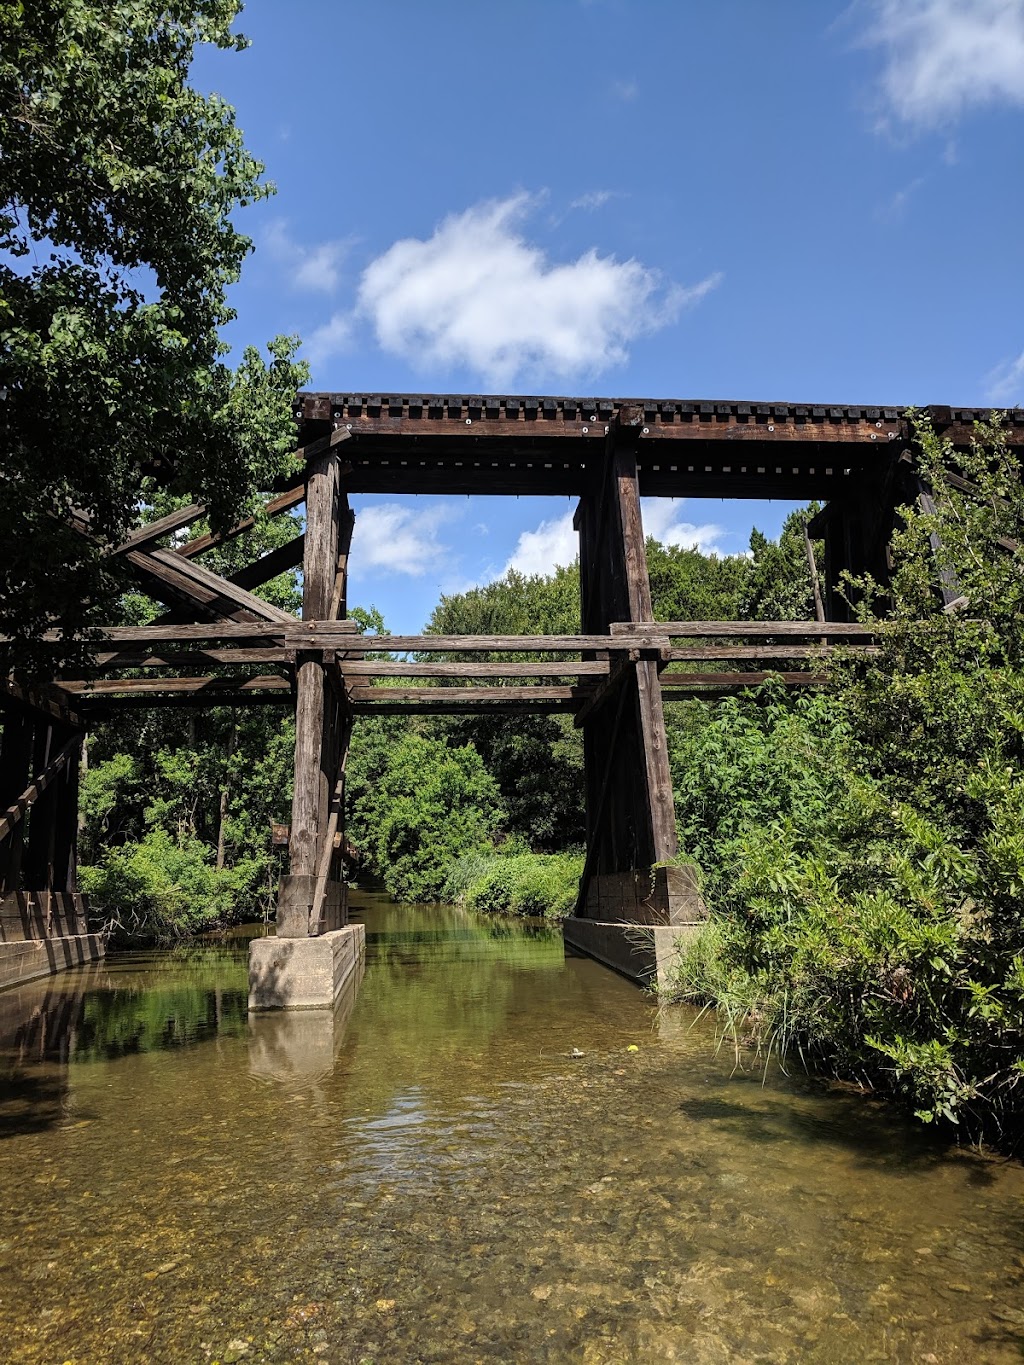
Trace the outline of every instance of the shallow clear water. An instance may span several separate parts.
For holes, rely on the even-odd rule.
[[[1024,1169],[947,1147],[883,1107],[796,1077],[735,1071],[731,1052],[715,1050],[713,1025],[680,1010],[661,1016],[637,989],[590,961],[565,957],[559,934],[513,922],[484,921],[448,908],[408,910],[356,893],[369,933],[365,980],[338,1011],[246,1018],[244,937],[179,953],[138,954],[0,995],[0,1356],[15,1362],[233,1361],[511,1362],[1018,1361],[1024,1356]]]

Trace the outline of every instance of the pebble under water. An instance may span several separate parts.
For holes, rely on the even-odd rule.
[[[881,1105],[794,1074],[737,1068],[730,1048],[716,1049],[714,1021],[683,1009],[660,1012],[638,989],[591,961],[565,956],[560,934],[546,927],[475,917],[448,907],[409,909],[354,891],[369,941],[365,977],[337,1010],[246,1018],[246,936],[179,950],[131,955],[0,994],[0,1354],[12,1362],[374,1362],[689,1362],[1019,1362],[1024,1356],[1024,1168],[955,1148]]]

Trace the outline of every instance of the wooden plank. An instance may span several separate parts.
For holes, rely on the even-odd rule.
[[[226,677],[199,677],[104,679],[68,681],[65,685],[76,697],[91,697],[110,694],[134,695],[164,693],[241,693],[252,691],[281,690],[291,692],[293,683],[282,675],[271,674],[246,678]]]
[[[608,674],[610,666],[609,661],[596,661],[582,662],[570,660],[544,663],[460,662],[358,662],[346,660],[339,665],[344,678],[404,677],[469,679],[474,678],[508,678],[592,676],[602,677]]]
[[[616,695],[621,686],[631,676],[637,660],[619,658],[602,681],[596,686],[575,716],[574,723],[577,728],[582,727],[590,718],[611,696]]]
[[[80,752],[83,736],[79,734],[68,741],[46,767],[13,802],[0,815],[0,841],[6,839],[26,813],[64,769],[73,757],[76,761]]]
[[[747,687],[756,686],[770,679],[777,679],[788,685],[820,685],[828,681],[827,675],[804,672],[752,672],[747,673],[733,672],[678,673],[669,674],[662,686],[665,693],[698,687]]]
[[[236,538],[252,528],[263,517],[272,517],[291,509],[303,502],[305,497],[304,477],[291,487],[269,499],[259,517],[253,515],[241,519],[225,531],[220,533],[211,532],[195,538],[174,551],[185,559],[191,559],[214,547]]]
[[[147,648],[162,644],[185,644],[204,641],[272,641],[284,645],[286,628],[283,622],[233,622],[217,621],[198,623],[100,627],[95,628],[83,642],[101,649],[105,646],[136,647]],[[43,643],[65,644],[60,631],[48,631],[43,638]],[[298,625],[296,618],[289,618],[291,625]],[[357,631],[356,622],[351,622],[353,633]]]
[[[817,568],[814,555],[813,544],[809,533],[807,520],[805,516],[802,523],[806,557],[810,574],[815,605],[815,615],[818,622],[825,622],[825,614]]]
[[[333,744],[332,723],[337,709],[334,699],[327,694],[323,655],[308,646],[308,633],[302,632],[303,648],[296,658],[296,731],[288,877],[282,882],[278,903],[278,934],[282,936],[308,936],[313,929],[308,911],[304,914],[317,869],[330,800],[328,768]],[[303,569],[303,621],[324,621],[330,609],[339,544],[338,504],[340,487],[339,462],[330,444],[308,462],[306,486],[306,521]]]
[[[477,687],[415,688],[358,686],[350,690],[350,700],[356,705],[372,702],[410,703],[427,702],[458,706],[464,702],[502,702],[507,704],[534,701],[580,701],[588,695],[587,690],[569,686],[550,686],[493,688]]]
[[[207,509],[206,504],[193,504],[178,509],[162,517],[137,528],[131,532],[125,540],[110,552],[115,556],[133,549],[145,549],[163,536],[189,525],[205,516]]]
[[[155,652],[127,650],[96,654],[91,662],[97,669],[169,667],[200,667],[204,665],[242,665],[288,663],[294,659],[294,653],[282,647],[255,648],[178,650],[169,648]]]
[[[637,638],[620,642],[607,635],[543,635],[443,636],[439,635],[393,636],[351,635],[351,622],[319,622],[293,623],[286,636],[288,647],[326,649],[335,648],[350,654],[374,652],[421,653],[573,653],[634,648],[655,651],[668,645],[667,634],[660,623],[653,623]]]
[[[617,704],[595,807],[589,825],[586,855],[574,912],[578,918],[585,907],[589,886],[598,857],[599,847],[599,837],[607,805],[621,724],[625,708],[626,689],[619,689]]]
[[[292,622],[294,618],[282,610],[256,597],[206,568],[183,559],[175,552],[156,549],[151,552],[129,551],[125,557],[146,582],[154,585],[156,594],[163,599],[182,603],[202,614],[248,618],[259,621]]]
[[[81,718],[73,708],[72,697],[61,685],[53,682],[33,687],[22,686],[11,679],[0,678],[0,706],[7,704],[41,715],[48,720],[56,719],[72,725],[77,729],[81,729]]]
[[[796,660],[801,659],[824,660],[837,652],[835,647],[823,644],[794,644],[790,645],[714,646],[696,646],[688,648],[674,648],[667,652],[671,662],[683,662],[741,660],[756,661],[774,659]],[[840,646],[843,656],[871,657],[879,654],[879,647],[872,645],[851,644]],[[672,675],[667,671],[663,671],[662,678]]]
[[[827,622],[699,621],[660,621],[656,622],[613,622],[610,627],[612,636],[644,635],[656,631],[673,638],[686,637],[724,637],[766,639],[781,636],[794,638],[817,639],[832,637],[873,639],[877,632],[873,627],[851,622]]]
[[[207,691],[189,693],[129,695],[105,695],[93,698],[82,698],[82,713],[87,720],[114,716],[123,711],[184,709],[189,710],[209,710],[214,707],[251,709],[267,706],[290,709],[295,705],[292,691],[272,691],[211,693]]]
[[[304,535],[300,534],[229,576],[227,581],[248,591],[260,586],[302,562],[304,551]]]
[[[679,851],[671,773],[668,760],[667,741],[657,664],[640,660],[635,666],[639,735],[644,765],[652,844],[652,863],[671,859]],[[651,621],[653,613],[641,513],[636,457],[632,449],[617,448],[615,454],[615,477],[619,523],[622,539],[630,621]]]

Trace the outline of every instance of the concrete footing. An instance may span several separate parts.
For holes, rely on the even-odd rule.
[[[101,959],[106,951],[102,935],[89,933],[86,899],[77,892],[15,891],[0,899],[0,990]]]
[[[338,996],[352,974],[361,969],[365,956],[365,929],[357,922],[315,937],[295,938],[272,936],[253,940],[249,946],[249,1011],[292,1009],[333,1009]]]
[[[566,944],[643,985],[665,986],[679,956],[680,944],[700,931],[700,923],[664,925],[606,922],[570,917],[563,922],[563,933]]]
[[[104,956],[105,946],[102,936],[95,933],[50,939],[0,943],[0,990],[11,987],[70,968],[99,960]]]

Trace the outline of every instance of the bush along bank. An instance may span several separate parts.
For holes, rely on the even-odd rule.
[[[672,739],[677,806],[684,847],[701,865],[713,919],[682,959],[674,997],[712,1002],[760,1048],[795,1052],[836,1074],[900,1096],[924,1122],[948,1125],[963,1135],[1020,1151],[1024,1137],[1024,606],[1024,491],[998,427],[986,430],[974,452],[955,455],[924,425],[919,430],[918,466],[934,494],[934,512],[908,510],[893,543],[896,571],[886,600],[871,580],[849,581],[845,588],[864,619],[880,617],[877,659],[837,661],[827,695],[790,700],[773,688],[715,707],[709,724],[684,726]],[[960,604],[948,612],[935,590],[938,581],[955,585]]]

